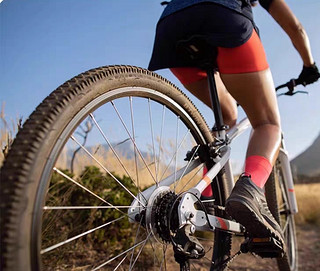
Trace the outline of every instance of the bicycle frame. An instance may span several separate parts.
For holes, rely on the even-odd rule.
[[[214,71],[211,67],[207,67],[207,74],[209,91],[215,123],[215,140],[219,143],[216,149],[216,157],[212,157],[214,164],[210,169],[195,186],[179,196],[182,197],[178,207],[178,215],[180,225],[190,224],[194,225],[193,230],[213,231],[217,229],[239,233],[246,231],[239,223],[209,214],[202,210],[195,209],[195,203],[200,200],[201,195],[208,185],[210,185],[220,171],[225,168],[228,187],[233,188],[234,184],[234,179],[230,162],[231,142],[245,131],[251,126],[247,117],[242,120],[227,132],[227,128],[224,124],[214,76]],[[188,164],[183,168],[163,180],[158,184],[151,187],[140,193],[132,203],[128,211],[128,214],[130,222],[135,222],[142,200],[148,206],[152,206],[155,198],[166,190],[170,190],[169,186],[173,184],[201,164],[200,157],[196,159],[193,157],[197,150],[195,150]],[[294,214],[298,211],[293,185],[293,181],[288,156],[285,147],[283,137],[279,154],[279,159],[284,173],[282,177],[289,192],[289,208],[291,213]],[[147,208],[148,213],[152,212]]]
[[[239,223],[219,217],[213,215],[207,214],[203,211],[195,209],[194,205],[199,199],[204,190],[214,179],[223,167],[226,169],[226,176],[229,185],[233,187],[234,183],[234,179],[230,163],[231,144],[233,140],[239,136],[244,132],[251,127],[249,120],[246,117],[230,129],[226,135],[228,139],[228,144],[224,145],[225,150],[221,156],[214,159],[215,164],[202,178],[197,185],[190,189],[183,195],[178,208],[180,224],[192,223],[197,230],[208,231],[213,231],[217,228],[218,229],[229,231],[236,233],[240,233],[244,231],[244,229]],[[154,185],[143,191],[137,197],[142,201],[147,202],[158,187],[168,187],[201,164],[200,159],[198,158],[188,162],[186,166],[175,173],[162,180],[158,185]],[[283,178],[289,191],[289,206],[292,214],[296,214],[298,211],[290,165],[287,152],[285,149],[284,141],[283,138],[279,154],[279,160],[283,169],[284,174]],[[135,217],[141,204],[136,200],[134,200],[129,208],[128,213],[131,222],[135,222]]]
[[[184,209],[180,215],[180,223],[186,224],[186,212],[197,214],[191,219],[191,223],[195,225],[198,230],[213,230],[216,228],[227,230],[240,233],[242,231],[241,224],[218,217],[212,215],[208,215],[208,218],[211,224],[207,224],[205,213],[194,208],[194,204],[198,199],[203,191],[212,181],[223,167],[230,168],[226,172],[228,181],[233,185],[234,181],[230,164],[230,157],[231,149],[228,143],[225,151],[222,156],[215,159],[215,164],[203,177],[196,186],[190,189],[182,198],[179,209]],[[164,186],[168,187],[178,180],[184,175],[190,172],[201,164],[199,157],[191,161],[183,168],[158,183],[159,188]],[[230,139],[230,144],[233,139],[237,137],[250,127],[249,119],[245,118],[232,128],[227,135]],[[157,185],[153,185],[137,196],[138,199],[148,201],[152,194],[157,189]],[[132,222],[135,222],[134,218],[138,211],[140,203],[135,199],[128,210],[128,214]],[[191,197],[193,201],[190,201]]]
[[[288,153],[285,148],[284,139],[282,138],[281,146],[280,149],[278,157],[279,161],[280,161],[284,176],[283,175],[284,181],[285,183],[289,193],[288,192],[289,197],[288,199],[290,211],[293,215],[294,214],[298,213],[298,209],[297,202],[294,190],[294,184],[291,169],[289,160],[288,155]]]

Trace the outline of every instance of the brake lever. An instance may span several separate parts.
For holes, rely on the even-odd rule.
[[[283,93],[277,95],[278,97],[284,95],[288,96],[292,96],[299,93],[305,94],[309,94],[308,93],[307,91],[294,91],[295,87],[300,84],[297,79],[291,79],[290,81],[285,84],[281,85],[276,88],[276,90],[278,90],[282,88],[288,88],[289,90],[287,92]]]
[[[294,91],[292,95],[294,95],[298,93],[305,94],[309,95],[307,94],[310,92],[304,91],[296,91],[295,93]]]
[[[290,81],[285,84],[279,85],[281,86],[276,87],[276,91],[278,91],[278,90],[283,88],[287,88],[290,90],[288,91],[293,91],[294,87],[298,84],[296,84],[296,80],[295,79],[291,79]]]
[[[290,90],[284,93],[279,94],[277,95],[278,97],[281,96],[285,95],[288,96],[292,96],[299,93],[304,94],[308,94],[308,92],[306,91],[295,91],[295,92]]]

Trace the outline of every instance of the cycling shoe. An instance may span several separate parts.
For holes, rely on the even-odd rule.
[[[266,199],[263,190],[256,186],[251,180],[250,176],[242,175],[236,183],[234,188],[230,196],[226,202],[226,213],[245,227],[250,238],[269,238],[267,237],[275,238],[281,242],[283,249],[284,247],[284,241],[281,229],[279,225],[272,215],[267,205]]]

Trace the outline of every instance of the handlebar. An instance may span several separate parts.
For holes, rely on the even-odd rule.
[[[291,79],[290,81],[277,87],[276,86],[276,91],[283,88],[288,88],[288,91],[277,95],[278,96],[286,95],[288,96],[292,96],[299,93],[305,94],[309,94],[308,93],[307,91],[295,91],[295,87],[299,85],[305,85],[301,83],[299,79]]]

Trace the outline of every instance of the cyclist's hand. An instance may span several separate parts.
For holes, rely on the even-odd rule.
[[[297,83],[301,84],[305,86],[312,83],[316,82],[320,77],[320,74],[318,68],[315,63],[310,67],[303,66],[302,72],[300,74],[298,78]]]

